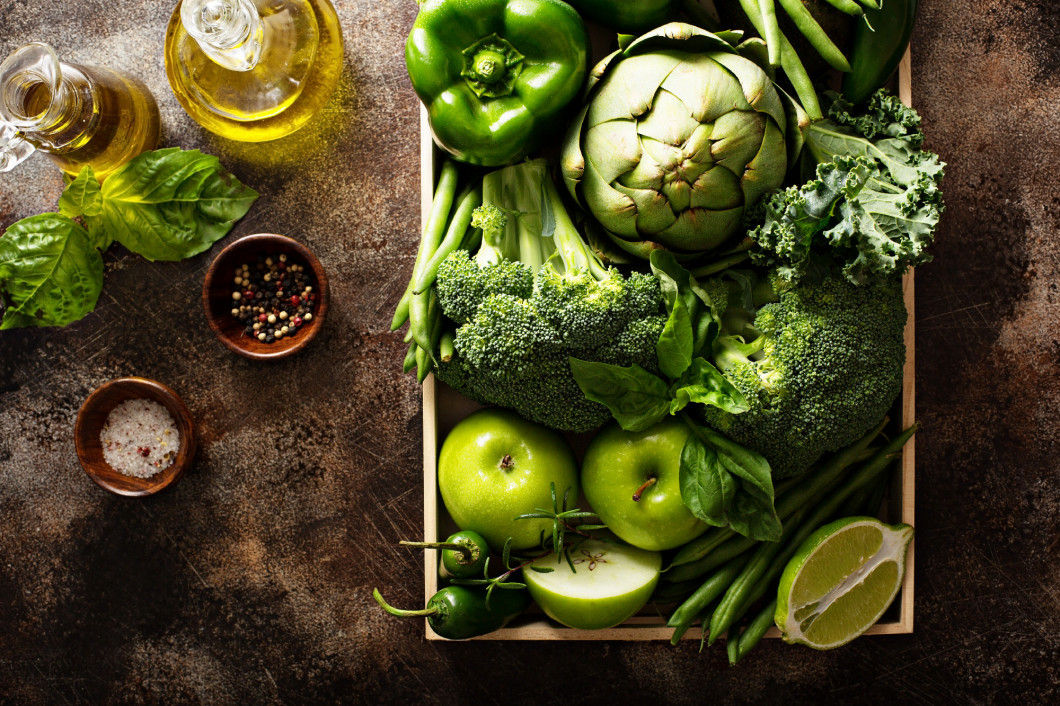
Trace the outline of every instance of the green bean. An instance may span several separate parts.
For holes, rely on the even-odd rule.
[[[777,601],[775,599],[763,608],[752,620],[740,636],[738,643],[738,649],[735,660],[730,656],[730,663],[734,665],[748,653],[763,637],[774,624]]]
[[[746,557],[738,557],[707,579],[685,602],[678,606],[667,621],[667,626],[679,629],[681,633],[699,617],[707,606],[724,593],[733,580],[740,572],[746,564]],[[677,641],[681,636],[675,631],[676,638],[670,638],[675,645]]]
[[[827,0],[828,3],[837,9],[849,15],[858,16],[863,15],[864,11],[860,5],[853,0]]]
[[[425,264],[433,255],[442,239],[456,192],[458,172],[456,162],[450,159],[445,159],[437,182],[430,212],[424,227],[410,281],[396,309],[391,325],[391,330],[398,330],[410,317],[414,283],[418,278],[419,274]]]
[[[454,333],[451,329],[447,329],[442,333],[439,345],[439,357],[442,362],[446,363],[450,362],[455,352],[455,337]]]
[[[850,63],[809,11],[801,0],[779,0],[780,4],[804,37],[810,44],[832,68],[842,72],[849,72],[851,68]]]
[[[780,35],[781,31],[777,20],[774,0],[758,0],[759,12],[762,18],[764,32],[763,37],[766,41],[769,65],[777,68],[780,64],[781,47],[780,42]]]
[[[431,347],[430,339],[431,323],[429,316],[430,291],[419,294],[413,294],[410,301],[409,320],[410,330],[416,343],[423,350],[429,352]]]
[[[413,341],[408,344],[408,350],[403,363],[403,372],[406,373],[410,372],[416,365],[416,354],[418,347],[416,343]]]
[[[415,281],[413,290],[414,294],[421,293],[434,283],[440,264],[446,257],[457,249],[466,238],[468,229],[471,223],[474,209],[481,205],[482,201],[481,182],[465,188],[456,202],[457,206],[444,237],[433,255],[423,267]]]
[[[438,360],[435,357],[435,353],[439,348],[440,341],[443,331],[443,318],[437,291],[432,287],[430,291],[429,313],[428,316],[430,323],[430,342],[431,346],[428,352],[436,368]]]
[[[415,357],[417,372],[417,381],[422,384],[423,380],[425,379],[431,368],[431,360],[426,351],[418,346],[417,345]]]
[[[738,626],[733,626],[726,632],[726,651],[730,664],[735,664],[739,658],[739,644],[741,639],[741,635]]]
[[[879,0],[858,0],[861,4],[873,9],[877,10],[881,9],[881,4]]]
[[[782,32],[779,32],[779,43],[781,51],[781,59],[780,64],[792,85],[810,121],[822,119],[823,115],[812,81],[794,49]],[[765,37],[765,25],[756,0],[739,0],[741,7],[761,37]]]
[[[916,431],[918,425],[914,424],[884,446],[848,478],[843,485],[808,512],[799,512],[800,519],[787,525],[778,545],[764,543],[755,553],[739,576],[734,580],[710,622],[712,635],[721,633],[742,616],[754,601],[763,596],[779,575],[806,538],[829,520],[848,498],[867,486],[890,465],[892,458]]]

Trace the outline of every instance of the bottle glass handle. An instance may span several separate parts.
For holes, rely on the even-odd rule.
[[[35,151],[35,147],[30,143],[21,137],[17,129],[9,123],[0,122],[0,172],[10,171]]]

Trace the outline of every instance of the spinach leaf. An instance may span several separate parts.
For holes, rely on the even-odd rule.
[[[150,260],[180,260],[202,252],[228,233],[234,223],[246,214],[258,195],[222,168],[217,157],[203,154],[196,150],[185,151],[178,148],[168,148],[142,154],[111,174],[102,185],[102,226],[112,237],[126,247]]]
[[[656,345],[656,351],[660,369],[668,378],[675,379],[680,377],[692,362],[693,338],[693,330],[688,311],[681,298],[676,298],[667,321]]]
[[[101,256],[85,229],[69,218],[58,213],[46,213],[21,220],[11,225],[0,239],[0,293],[5,301],[5,309],[0,329],[40,326],[62,326],[82,318],[94,309],[102,288],[103,264]]]
[[[569,362],[573,376],[586,398],[605,405],[625,431],[643,431],[660,422],[669,413],[670,397],[666,382],[635,364],[625,367],[597,362],[585,361],[570,357]]]
[[[774,507],[774,489],[768,462],[756,453],[744,448],[708,427],[698,425],[685,417],[693,431],[682,451],[680,470],[680,483],[683,500],[695,516],[712,525],[727,527],[750,538],[762,541],[778,541],[783,527]]]
[[[675,414],[691,402],[714,406],[732,414],[738,414],[748,411],[750,407],[746,398],[735,386],[724,377],[720,371],[702,357],[694,359],[684,374],[669,388],[672,398],[670,405],[670,413]]]

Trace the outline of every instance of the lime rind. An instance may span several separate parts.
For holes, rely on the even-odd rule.
[[[775,619],[785,641],[823,650],[849,643],[876,623],[893,601],[901,587],[905,569],[906,551],[913,535],[913,528],[905,524],[889,526],[874,518],[856,517],[842,519],[820,528],[806,539],[787,566],[781,578]]]

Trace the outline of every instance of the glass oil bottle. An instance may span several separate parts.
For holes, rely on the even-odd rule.
[[[324,106],[338,83],[343,63],[343,44],[338,18],[329,0],[182,0],[172,15],[167,31],[165,51],[166,69],[171,88],[186,112],[206,129],[229,139],[256,142],[284,137],[301,127]]]
[[[76,175],[85,164],[91,165],[97,177],[102,179],[118,167],[142,152],[157,147],[160,133],[159,110],[147,87],[135,77],[108,68],[83,66],[61,62],[52,47],[41,43],[31,43],[18,48],[0,64],[0,171],[9,171],[36,150],[42,151],[66,173]]]

